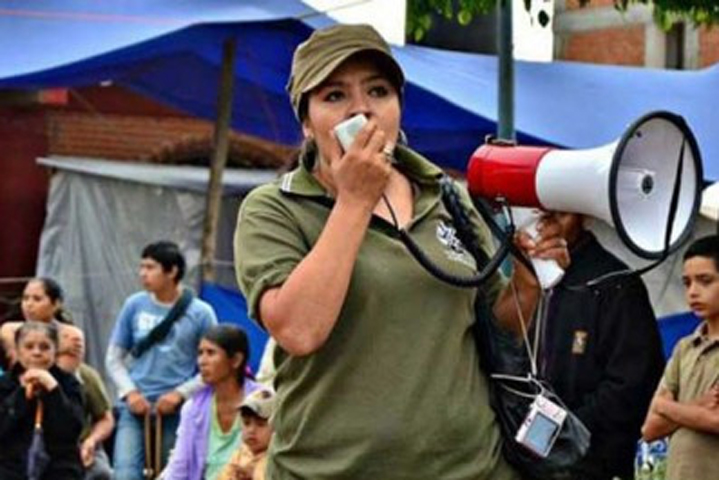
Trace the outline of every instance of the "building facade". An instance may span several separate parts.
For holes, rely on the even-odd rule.
[[[679,69],[700,69],[719,62],[719,28],[695,27],[691,22],[678,22],[669,31],[664,31],[654,20],[652,7],[644,4],[633,4],[624,12],[617,10],[612,0],[593,0],[586,6],[580,8],[578,0],[555,0],[554,33],[554,59],[560,60],[578,61],[592,63]]]

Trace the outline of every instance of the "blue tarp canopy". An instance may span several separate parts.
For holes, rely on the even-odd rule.
[[[316,28],[333,22],[297,0],[169,0],[106,2],[91,0],[4,0],[0,12],[0,88],[34,88],[86,86],[108,81],[153,98],[191,114],[210,119],[215,117],[223,41],[232,37],[237,41],[236,83],[232,123],[235,129],[286,144],[298,143],[300,134],[284,90],[293,49]],[[557,62],[547,63],[516,62],[516,124],[519,142],[551,144],[573,148],[593,147],[615,140],[634,119],[652,110],[671,110],[685,117],[698,138],[708,180],[719,180],[719,138],[715,132],[719,117],[719,66],[697,71],[676,71]],[[442,165],[463,170],[470,154],[496,127],[497,57],[408,46],[395,48],[396,56],[406,71],[409,83],[405,91],[404,127],[413,146]]]
[[[670,357],[677,342],[682,338],[692,333],[699,326],[700,319],[691,312],[687,312],[666,316],[659,319],[659,328],[662,340],[664,354],[666,359]]]
[[[200,297],[211,304],[216,313],[220,323],[231,323],[240,326],[247,334],[250,347],[250,353],[248,361],[248,365],[254,374],[258,372],[264,348],[269,335],[253,321],[247,317],[247,307],[245,298],[240,292],[211,283],[204,283],[200,291]]]

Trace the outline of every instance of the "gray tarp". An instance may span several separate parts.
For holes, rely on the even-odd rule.
[[[67,308],[77,325],[84,329],[87,337],[88,362],[104,371],[103,360],[108,338],[124,299],[139,288],[137,274],[140,252],[146,244],[161,239],[176,241],[186,254],[188,265],[187,283],[196,288],[199,284],[199,264],[206,189],[209,175],[207,168],[154,165],[61,157],[53,157],[37,161],[56,170],[51,180],[46,219],[41,237],[37,274],[56,278],[65,290]],[[218,283],[230,286],[235,285],[232,267],[232,234],[240,198],[248,189],[275,178],[275,172],[228,170],[224,177],[224,195],[217,245]]]

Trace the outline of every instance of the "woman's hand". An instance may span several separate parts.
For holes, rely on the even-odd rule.
[[[80,454],[82,463],[85,468],[89,468],[93,464],[95,460],[95,453],[97,446],[97,442],[90,435],[82,443],[80,449]]]
[[[336,201],[318,239],[310,251],[295,268],[282,285],[265,291],[260,300],[260,317],[268,330],[286,352],[294,356],[306,356],[318,350],[327,340],[338,319],[346,298],[353,269],[374,210],[387,186],[392,172],[390,160],[383,151],[386,146],[386,134],[378,128],[377,120],[370,118],[347,151],[343,154],[338,141],[333,137],[319,145],[321,156],[313,174],[335,197]]]
[[[537,225],[537,237],[533,239],[530,235],[523,231],[518,232],[515,236],[515,245],[529,257],[555,261],[562,269],[566,269],[571,262],[566,240],[561,235],[562,231],[561,226],[554,214],[547,213],[542,216]],[[513,280],[518,288],[539,288],[539,284],[534,274],[530,271],[520,262],[515,260],[513,272]]]
[[[20,383],[26,390],[26,394],[28,398],[36,396],[41,392],[50,392],[58,386],[57,380],[52,375],[49,371],[42,369],[34,368],[30,368],[23,373],[20,378]]]
[[[358,133],[349,149],[343,152],[337,140],[330,148],[331,159],[328,165],[324,165],[329,178],[325,178],[324,172],[320,173],[320,178],[326,180],[338,198],[342,197],[366,206],[370,209],[374,209],[386,187],[391,171],[391,163],[383,151],[386,145],[386,134],[378,128],[377,123],[374,119],[370,119]]]

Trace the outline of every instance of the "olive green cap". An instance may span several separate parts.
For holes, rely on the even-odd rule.
[[[353,55],[362,52],[376,52],[389,70],[385,72],[400,94],[404,83],[404,75],[399,65],[393,57],[390,47],[375,29],[368,25],[349,25],[341,24],[314,31],[310,37],[296,48],[293,58],[291,73],[286,89],[289,93],[292,105],[297,118],[301,120],[300,106],[303,95],[320,85],[324,81],[346,60]]]

